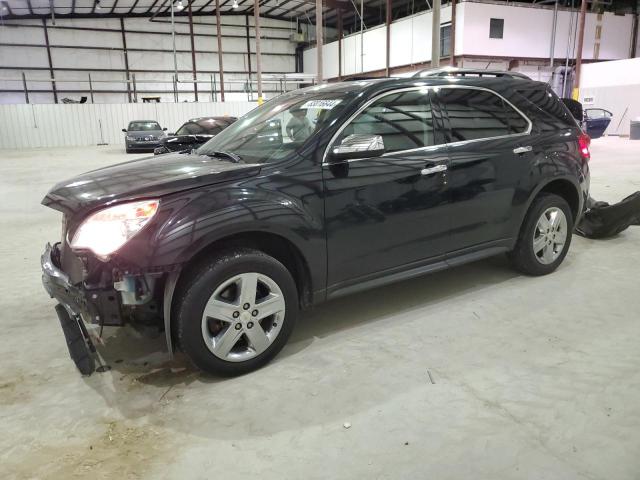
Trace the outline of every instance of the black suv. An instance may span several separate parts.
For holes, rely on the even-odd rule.
[[[517,269],[529,275],[542,275],[554,271],[565,257],[588,192],[589,139],[548,85],[506,73],[478,76],[460,70],[434,74],[429,72],[405,79],[392,78],[321,85],[281,95],[250,112],[191,154],[168,154],[100,169],[56,185],[42,203],[63,213],[62,242],[47,246],[42,258],[45,288],[61,304],[56,307],[72,356],[83,373],[90,373],[94,367],[89,331],[101,326],[150,325],[164,329],[170,353],[177,345],[200,369],[221,374],[238,374],[257,368],[272,359],[288,340],[299,311],[335,297],[405,279],[505,252]]]

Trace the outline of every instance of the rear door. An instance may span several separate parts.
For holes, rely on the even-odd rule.
[[[448,133],[448,150],[450,161],[448,180],[451,198],[450,210],[451,228],[448,251],[452,252],[475,247],[479,248],[497,246],[513,234],[510,229],[515,193],[523,178],[527,175],[529,159],[532,154],[528,136],[531,129],[531,122],[499,95],[485,88],[456,86],[439,88],[437,97],[442,109]]]

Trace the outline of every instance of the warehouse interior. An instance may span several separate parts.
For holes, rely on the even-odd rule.
[[[10,479],[128,478],[153,479],[195,478],[338,479],[472,478],[503,479],[637,479],[640,468],[640,325],[639,318],[640,212],[617,234],[598,240],[574,234],[565,262],[550,276],[526,276],[511,269],[504,254],[330,299],[301,312],[289,341],[270,363],[250,373],[231,377],[200,372],[171,342],[172,329],[116,327],[103,324],[92,335],[98,366],[91,375],[81,375],[72,361],[54,307],[58,302],[43,289],[43,247],[61,239],[61,213],[40,203],[58,185],[74,186],[80,175],[127,162],[161,162],[163,157],[194,155],[224,129],[236,129],[255,112],[300,91],[337,91],[342,81],[363,92],[378,81],[406,82],[420,72],[450,72],[453,83],[472,78],[525,78],[542,84],[556,97],[576,100],[582,105],[577,127],[589,136],[590,199],[616,204],[640,189],[640,0],[0,0],[0,220],[2,269],[9,278],[0,284],[1,361],[0,366],[0,477]],[[154,124],[143,131],[144,141],[134,135],[132,124]],[[154,198],[154,178],[143,198]],[[168,143],[190,142],[179,151]],[[295,180],[308,188],[311,176]],[[385,223],[371,214],[367,224]],[[202,130],[209,121],[216,133]]]

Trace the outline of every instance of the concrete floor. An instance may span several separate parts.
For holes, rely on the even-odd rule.
[[[638,286],[640,259],[640,228],[635,227],[608,241],[577,239],[560,271],[541,279],[515,275],[501,257],[332,302],[304,316],[285,351],[266,368],[238,379],[209,378],[185,367],[180,359],[170,363],[162,352],[162,337],[150,342],[127,331],[109,335],[106,347],[118,351],[123,361],[108,372],[82,379],[69,359],[53,306],[40,284],[39,257],[45,242],[60,237],[60,215],[38,204],[52,183],[81,172],[128,158],[116,147],[3,152],[0,161],[0,257],[5,280],[0,283],[0,478],[136,478],[395,479],[413,478],[454,479],[640,479],[640,298]],[[592,192],[595,198],[615,201],[640,188],[640,142],[605,137],[592,143]]]

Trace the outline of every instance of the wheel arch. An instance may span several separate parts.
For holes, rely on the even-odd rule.
[[[570,207],[574,222],[576,222],[579,217],[581,210],[580,188],[571,181],[563,178],[564,179],[558,179],[552,180],[542,186],[542,187],[530,201],[529,206],[535,197],[536,197],[543,192],[555,194],[566,200]]]
[[[175,317],[176,299],[181,297],[181,288],[185,288],[187,280],[197,267],[221,251],[236,248],[249,248],[258,250],[274,258],[283,264],[289,271],[293,277],[298,291],[299,305],[301,309],[307,308],[312,305],[314,286],[308,261],[302,252],[293,241],[278,233],[256,230],[246,230],[223,236],[212,241],[201,248],[190,257],[180,270],[169,274],[165,282],[164,297],[164,325],[167,344],[170,353],[174,351],[175,337],[175,322],[171,321]]]
[[[582,206],[584,202],[581,196],[580,187],[574,179],[565,176],[551,178],[546,181],[539,184],[535,190],[530,194],[520,219],[519,226],[520,229],[533,202],[541,193],[553,193],[565,199],[570,206],[573,218],[575,223],[581,214]]]

